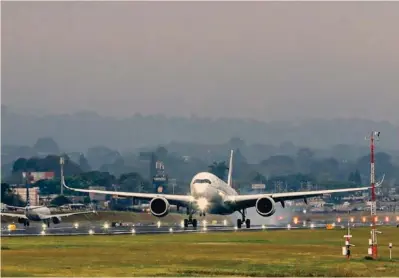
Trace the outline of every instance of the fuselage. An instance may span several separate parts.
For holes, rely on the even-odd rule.
[[[197,201],[197,209],[201,211],[213,214],[217,214],[226,215],[234,213],[235,209],[230,205],[225,203],[226,197],[238,195],[238,193],[224,181],[220,179],[215,175],[211,173],[207,172],[202,172],[195,175],[192,180],[190,184],[190,188],[191,194]]]
[[[49,208],[48,207],[40,206],[29,206],[25,208],[25,215],[29,220],[34,221],[42,221],[43,219],[42,215],[43,216],[46,216],[51,214],[51,212]]]

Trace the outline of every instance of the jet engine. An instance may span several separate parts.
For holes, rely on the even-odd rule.
[[[59,224],[61,221],[62,220],[58,217],[53,217],[51,218],[54,224]]]
[[[152,199],[150,203],[150,210],[152,214],[153,215],[157,217],[162,217],[166,216],[169,212],[169,208],[170,206],[168,201],[164,198],[160,197],[155,197],[157,198]]]
[[[275,205],[275,201],[271,198],[269,197],[262,197],[257,200],[255,205],[257,213],[260,215],[264,217],[268,217],[274,214],[276,209]]]

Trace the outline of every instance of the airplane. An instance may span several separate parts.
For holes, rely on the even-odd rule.
[[[43,221],[49,228],[51,220],[54,224],[58,224],[61,222],[61,218],[80,214],[95,213],[95,211],[74,212],[72,213],[52,214],[49,208],[45,206],[31,206],[29,199],[29,191],[27,186],[27,204],[25,207],[9,206],[6,207],[10,208],[20,209],[24,210],[24,214],[11,213],[1,212],[0,216],[6,216],[18,218],[18,223],[23,223],[25,227],[30,225],[30,221]]]
[[[193,177],[190,186],[190,195],[178,195],[154,193],[143,193],[112,191],[98,190],[79,189],[68,187],[63,176],[61,177],[63,186],[68,189],[73,191],[91,193],[130,197],[142,200],[146,200],[150,201],[149,207],[151,214],[159,218],[166,216],[169,212],[170,205],[176,205],[178,209],[184,206],[187,210],[188,219],[184,219],[184,227],[186,228],[190,223],[195,229],[197,226],[197,220],[192,217],[197,211],[200,216],[204,216],[208,213],[222,215],[228,215],[239,212],[243,218],[237,220],[237,228],[241,228],[242,224],[245,223],[246,227],[250,229],[250,219],[246,219],[246,209],[255,207],[258,214],[264,217],[270,217],[276,212],[276,203],[280,202],[284,209],[286,200],[303,199],[307,204],[307,198],[322,196],[326,194],[369,190],[372,187],[364,187],[341,189],[312,191],[280,193],[255,194],[251,195],[239,195],[232,187],[233,153],[231,149],[227,183],[211,173],[207,172],[200,172]],[[381,182],[375,186],[380,186]]]

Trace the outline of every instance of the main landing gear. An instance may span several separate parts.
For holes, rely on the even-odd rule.
[[[250,219],[246,219],[246,210],[244,209],[238,212],[242,215],[242,219],[237,219],[237,228],[241,228],[242,224],[244,223],[246,224],[246,228],[250,228]]]
[[[24,220],[23,225],[24,223],[24,227],[28,226],[29,228],[30,222],[29,224],[29,220]]]
[[[192,214],[193,212],[188,209],[187,210],[187,214],[188,216],[189,214],[188,219],[184,219],[184,227],[187,228],[189,224],[192,224],[193,226],[193,228],[197,228],[197,220],[192,218]]]

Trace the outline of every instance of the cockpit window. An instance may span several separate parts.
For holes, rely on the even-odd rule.
[[[208,179],[198,179],[194,180],[194,183],[198,183],[196,184],[201,183],[206,183],[211,184],[211,181]]]

